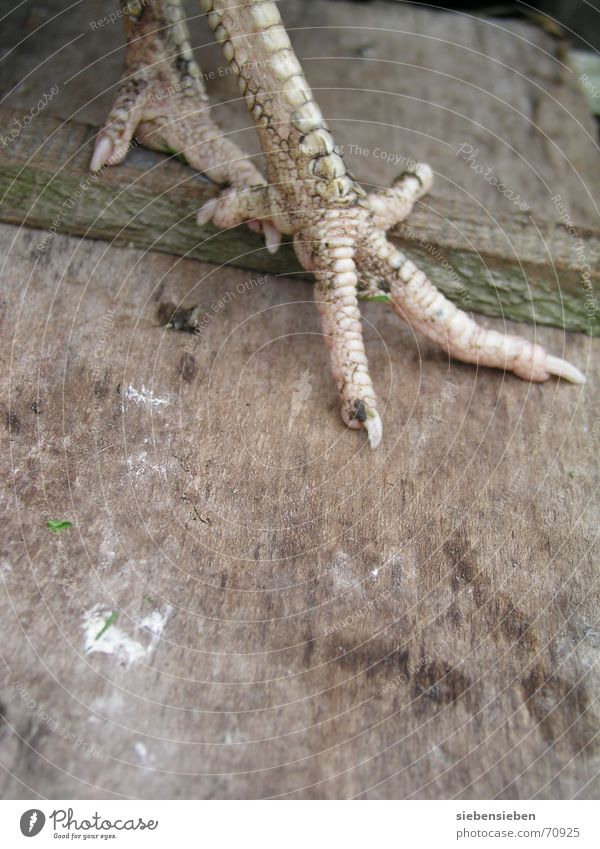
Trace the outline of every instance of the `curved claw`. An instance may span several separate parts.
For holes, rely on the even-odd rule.
[[[383,432],[381,419],[378,413],[373,411],[368,414],[366,419],[363,424],[364,428],[367,430],[370,446],[373,449],[377,448],[381,441]]]
[[[576,384],[584,384],[586,379],[582,372],[570,363],[562,359],[547,354],[545,365],[546,371],[551,374],[566,380],[571,383]]]
[[[112,140],[108,137],[104,135],[100,135],[96,140],[92,157],[89,168],[93,172],[99,172],[107,163],[112,164],[111,160],[114,158],[115,148]]]
[[[235,221],[235,215],[227,215],[226,204],[231,202],[233,196],[224,196],[211,198],[201,206],[196,215],[197,225],[203,226],[211,222],[218,212],[216,226],[233,226],[242,221]],[[270,221],[251,218],[245,221],[246,225],[254,232],[264,235],[266,248],[270,254],[276,253],[280,246],[282,239],[282,234]]]
[[[211,221],[216,210],[218,199],[216,198],[211,198],[203,204],[197,212],[196,219],[199,226],[203,226]]]
[[[281,243],[281,233],[276,227],[267,221],[262,221],[262,227],[265,239],[265,245],[269,253],[273,254],[277,252]]]
[[[218,228],[225,228],[234,227],[244,223],[254,232],[264,235],[266,248],[271,253],[275,253],[281,244],[282,234],[270,218],[270,210],[266,185],[257,185],[241,190],[230,187],[221,191],[219,195],[206,201],[198,211],[196,217],[198,225],[202,226],[211,221]]]

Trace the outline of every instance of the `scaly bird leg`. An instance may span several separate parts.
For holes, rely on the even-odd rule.
[[[263,176],[235,144],[228,139],[210,117],[210,106],[198,66],[193,57],[180,0],[120,0],[127,44],[125,73],[119,85],[112,108],[97,136],[90,166],[92,171],[121,162],[125,157],[134,135],[148,148],[183,155],[190,166],[202,172],[219,185],[232,187],[242,195],[248,191],[255,199],[266,184]],[[250,202],[246,206],[246,221],[254,231],[264,231],[268,249],[275,251],[280,241],[280,235],[268,217],[261,215],[262,207]],[[256,209],[256,217],[251,214],[251,209]]]
[[[94,169],[123,160],[134,132],[149,147],[182,153],[190,164],[229,188],[199,211],[199,219],[228,227],[246,221],[254,230],[264,230],[268,248],[276,249],[281,233],[292,234],[299,261],[316,276],[315,294],[341,400],[342,417],[349,427],[364,427],[374,448],[381,440],[381,423],[368,370],[357,299],[358,281],[374,289],[383,280],[395,311],[452,355],[463,360],[511,370],[526,380],[546,380],[552,373],[577,383],[584,380],[579,370],[524,340],[483,329],[445,299],[418,269],[387,241],[384,231],[407,215],[431,184],[431,169],[421,164],[408,168],[391,189],[367,195],[351,176],[309,88],[274,3],[269,0],[200,0],[201,6],[231,68],[256,127],[267,163],[268,183],[209,118],[206,93],[191,52],[178,0],[121,0],[128,43],[126,72],[110,115],[99,134],[91,165]]]
[[[343,420],[351,427],[365,426],[373,448],[381,441],[381,426],[364,350],[357,298],[358,274],[372,290],[378,280],[385,281],[395,311],[456,358],[513,371],[524,379],[542,381],[554,374],[576,383],[584,382],[583,375],[573,366],[524,340],[480,328],[470,317],[446,300],[420,271],[385,239],[385,230],[406,216],[431,184],[432,170],[421,164],[407,170],[392,189],[368,195],[351,177],[304,77],[274,3],[269,0],[200,0],[200,4],[234,74],[256,126],[268,169],[268,187],[261,192],[261,213],[271,215],[279,231],[293,235],[296,252],[302,265],[316,275],[315,295],[331,356],[332,370],[341,398]],[[233,193],[212,205],[208,212],[218,223],[220,211],[227,224],[244,220],[248,200]]]
[[[200,4],[238,80],[239,89],[254,120],[267,163],[268,183],[266,198],[275,225],[282,233],[293,234],[296,252],[303,266],[316,274],[315,297],[321,315],[324,334],[331,353],[332,370],[341,396],[343,420],[351,427],[365,427],[374,446],[380,441],[381,424],[368,371],[357,299],[357,276],[353,259],[364,219],[371,216],[365,192],[350,176],[310,90],[273,2],[239,2],[235,0],[201,0]],[[231,195],[227,199],[229,224],[244,220],[244,201]],[[220,201],[211,208],[218,217]]]

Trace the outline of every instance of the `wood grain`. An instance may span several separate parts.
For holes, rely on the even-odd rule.
[[[589,377],[583,388],[553,382],[533,386],[501,373],[451,362],[380,304],[364,304],[368,354],[384,413],[384,444],[377,453],[341,423],[309,286],[295,280],[57,233],[40,254],[40,230],[1,224],[0,376],[3,480],[0,603],[0,764],[0,794],[6,798],[262,798],[597,798],[600,791],[598,561],[599,342],[583,334],[508,324],[575,362]],[[390,29],[438,33],[443,18],[404,7],[370,5],[352,10],[364,33],[324,30],[314,48],[321,56],[381,37],[365,27],[368,14],[387,28],[384,45],[415,45]],[[101,9],[92,3],[62,18],[63,32],[32,39],[14,61],[19,78]],[[164,302],[201,304],[209,319],[196,337],[164,331],[156,316]],[[486,27],[445,16],[446,38],[475,45]],[[111,643],[97,642],[92,614],[106,621],[116,611]],[[347,4],[316,4],[338,28]],[[364,99],[362,119],[382,120],[377,98]],[[56,73],[82,61],[67,50],[56,55]],[[335,86],[347,65],[320,60]],[[91,89],[69,90],[69,118]],[[47,520],[73,521],[73,528],[52,535]],[[509,53],[506,41],[489,39],[485,50]],[[486,78],[494,88],[503,83],[495,67]],[[490,126],[503,122],[488,102]],[[526,138],[519,124],[506,138]],[[529,62],[513,45],[513,59]],[[296,32],[307,44],[316,34]],[[582,173],[596,163],[584,157]]]
[[[533,386],[495,372],[452,364],[379,305],[366,305],[369,358],[384,407],[385,440],[377,454],[341,424],[309,290],[287,278],[255,284],[256,275],[57,235],[43,264],[35,257],[36,232],[2,227],[2,248],[9,261],[2,320],[6,472],[14,487],[4,501],[2,630],[4,727],[2,740],[3,796],[298,797],[553,797],[598,795],[598,658],[597,457],[600,418],[594,386],[599,378],[597,342],[555,330],[539,330],[540,341],[587,369],[589,384],[583,390],[556,384]],[[186,300],[199,297],[212,319],[197,339],[160,329],[155,317],[161,299]],[[98,606],[106,618],[117,610],[126,654],[86,653],[85,615]],[[162,641],[155,642],[143,623],[152,615],[166,618]],[[75,526],[57,536],[46,530],[47,519],[69,519]],[[142,657],[127,663],[130,640],[142,645]],[[299,385],[309,393],[294,419]]]
[[[214,186],[179,163],[148,151],[133,150],[125,165],[106,170],[100,175],[89,174],[88,166],[95,128],[41,117],[26,128],[10,146],[0,153],[0,190],[3,196],[0,220],[41,228],[38,250],[43,254],[55,231],[108,240],[117,245],[128,244],[222,264],[231,264],[268,273],[305,276],[289,243],[273,257],[262,247],[262,240],[244,227],[220,232],[211,227],[199,228],[194,215],[203,202],[217,194]],[[600,281],[600,233],[550,222],[534,221],[529,214],[488,215],[479,207],[450,200],[424,200],[407,221],[399,225],[393,234],[401,247],[455,303],[470,311],[551,325],[600,335],[600,312],[594,292]],[[0,110],[0,122],[5,126],[24,125],[25,113]]]

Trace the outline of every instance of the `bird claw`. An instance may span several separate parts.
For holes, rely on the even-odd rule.
[[[280,231],[272,224],[265,220],[262,224],[263,233],[265,238],[265,243],[267,251],[272,254],[277,252],[281,243],[282,236]]]
[[[458,360],[510,370],[525,380],[545,381],[552,375],[580,384],[586,379],[579,370],[562,359],[550,356],[538,345],[482,327],[438,292],[424,272],[387,240],[384,232],[406,217],[431,186],[433,173],[429,165],[412,161],[391,186],[368,195],[351,177],[304,79],[273,2],[226,3],[221,0],[200,0],[201,7],[223,50],[261,134],[261,145],[269,163],[270,187],[256,168],[210,120],[200,72],[195,64],[177,0],[153,0],[139,17],[124,15],[128,44],[128,72],[119,85],[114,105],[96,141],[90,168],[95,171],[124,159],[135,132],[146,147],[180,153],[190,165],[227,189],[203,204],[197,215],[198,224],[228,229],[244,223],[255,232],[263,234],[267,251],[274,253],[282,242],[276,220],[293,236],[296,255],[304,268],[315,275],[317,303],[340,397],[342,418],[350,429],[365,429],[372,449],[382,441],[382,424],[369,372],[360,319],[358,288],[361,281],[384,281],[380,291],[401,317]],[[168,326],[197,333],[201,316],[200,310],[167,306],[163,318]],[[274,56],[286,56],[279,70],[288,74],[277,98],[264,97],[273,85]],[[258,56],[269,56],[269,62],[247,63],[241,60],[249,31]],[[164,98],[165,83],[173,83],[174,95]],[[283,125],[286,154],[278,131]],[[199,137],[201,144],[188,144]]]
[[[242,222],[243,216],[237,216],[234,209],[227,209],[227,204],[235,203],[235,195],[228,193],[218,197],[212,198],[205,202],[197,212],[196,219],[199,226],[204,226],[218,216],[219,220],[215,222],[219,227],[235,225]],[[270,220],[252,218],[245,220],[246,225],[254,232],[264,235],[266,250],[272,254],[277,252],[281,244],[282,234]]]
[[[546,371],[550,374],[566,380],[571,383],[580,385],[585,383],[586,379],[582,372],[574,366],[568,362],[555,356],[547,355],[545,363]]]
[[[367,414],[367,419],[363,422],[363,426],[367,431],[369,441],[371,449],[376,449],[381,442],[383,431],[381,418],[377,412],[374,411]]]
[[[218,198],[211,198],[201,206],[196,215],[197,225],[203,226],[211,222],[216,210],[216,207],[218,203]]]
[[[108,137],[104,135],[99,135],[96,140],[92,157],[90,164],[90,170],[93,172],[98,172],[107,164],[112,164],[112,160],[114,159],[115,147],[112,140]]]

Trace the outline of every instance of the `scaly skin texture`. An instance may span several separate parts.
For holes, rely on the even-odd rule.
[[[202,172],[219,185],[232,186],[239,190],[249,190],[266,185],[264,177],[242,151],[226,137],[210,117],[210,106],[199,68],[193,57],[182,9],[179,0],[120,0],[127,44],[126,68],[110,112],[97,137],[90,167],[94,172],[106,165],[115,165],[125,158],[134,134],[144,146],[156,150],[181,154],[192,167]],[[248,224],[254,231],[264,231],[268,246],[278,247],[280,235],[266,216],[263,222],[248,220]]]
[[[267,0],[200,0],[200,5],[234,75],[256,127],[267,164],[267,182],[217,128],[209,119],[204,89],[191,54],[178,2],[136,1],[139,14],[127,16],[128,72],[106,125],[99,136],[92,167],[122,158],[135,128],[145,144],[182,151],[190,164],[230,187],[200,210],[198,218],[226,228],[244,222],[264,232],[268,248],[276,250],[281,233],[292,235],[299,262],[315,275],[315,297],[331,358],[332,371],[340,394],[342,418],[349,427],[366,429],[373,448],[381,441],[382,429],[364,347],[357,294],[359,288],[390,295],[393,310],[457,359],[508,370],[527,380],[544,381],[554,374],[580,384],[585,378],[574,366],[548,354],[538,345],[479,327],[471,318],[448,301],[415,265],[386,240],[385,231],[409,214],[415,202],[431,187],[432,171],[426,164],[414,163],[389,189],[368,195],[350,174],[309,88],[274,3]],[[184,79],[186,87],[166,104],[148,94],[175,85],[180,87]]]

